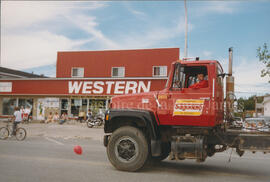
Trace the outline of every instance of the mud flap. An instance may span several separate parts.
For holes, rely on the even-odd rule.
[[[155,157],[161,156],[162,153],[160,152],[162,152],[161,149],[162,151],[161,146],[161,141],[159,140],[151,140],[151,152],[152,156],[156,156]]]
[[[103,142],[104,146],[107,147],[109,140],[110,135],[104,135]]]

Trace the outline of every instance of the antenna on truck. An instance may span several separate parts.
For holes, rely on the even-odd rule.
[[[187,15],[187,11],[186,0],[184,0],[185,12],[185,43],[184,54],[184,58],[187,58],[188,54],[187,56],[187,36],[188,28]]]

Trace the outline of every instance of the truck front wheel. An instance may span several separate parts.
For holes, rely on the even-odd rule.
[[[109,140],[107,148],[107,152],[108,158],[114,167],[120,170],[127,171],[136,171],[142,168],[146,162],[147,160],[149,151],[148,150],[148,144],[146,139],[142,131],[134,127],[126,126],[118,129],[112,134]]]

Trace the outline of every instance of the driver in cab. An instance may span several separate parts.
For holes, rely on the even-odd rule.
[[[200,88],[204,88],[208,87],[208,81],[206,80],[204,80],[204,74],[201,73],[197,75],[198,82],[194,84],[189,86],[189,88],[199,89]]]

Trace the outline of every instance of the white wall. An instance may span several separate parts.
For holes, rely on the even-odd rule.
[[[264,103],[263,101],[264,107],[264,116],[270,116],[270,96],[266,96],[268,97],[264,97]]]

